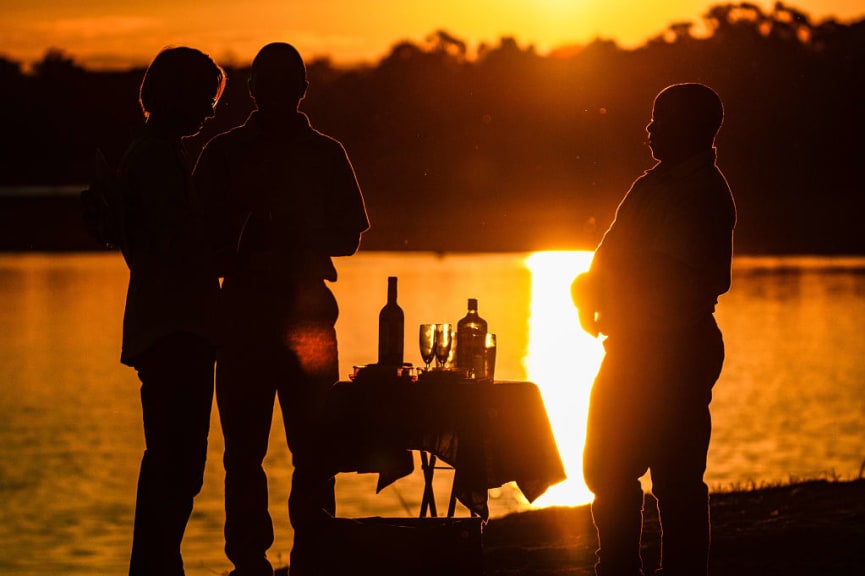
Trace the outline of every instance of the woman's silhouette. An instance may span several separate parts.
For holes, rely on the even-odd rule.
[[[123,322],[122,362],[137,369],[140,382],[146,446],[139,475],[130,575],[182,576],[181,540],[197,494],[202,486],[213,392],[214,342],[213,320],[219,288],[190,177],[190,164],[183,150],[182,138],[196,134],[210,117],[225,85],[225,73],[206,54],[192,48],[180,47],[160,51],[147,70],[140,87],[140,102],[146,121],[142,135],[132,142],[120,166],[120,178],[124,187],[125,227],[129,249],[130,276]]]

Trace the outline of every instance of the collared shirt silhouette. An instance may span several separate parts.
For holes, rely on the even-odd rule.
[[[180,47],[161,51],[148,68],[140,88],[140,103],[147,119],[142,135],[129,146],[119,170],[123,190],[130,276],[124,313],[121,361],[137,370],[140,381],[146,447],[139,474],[130,576],[182,576],[181,541],[195,498],[202,486],[212,405],[216,331],[215,318],[219,285],[181,139],[195,134],[213,114],[213,105],[224,89],[224,73],[208,56],[195,49]]]
[[[337,303],[325,282],[338,279],[331,257],[353,255],[369,223],[354,172],[342,144],[312,128],[306,116],[297,109],[307,85],[303,60],[290,44],[276,43],[263,47],[251,66],[250,91],[258,107],[243,125],[214,138],[203,150],[194,178],[206,195],[224,263],[220,313],[222,342],[217,361],[217,401],[225,437],[226,501],[226,552],[238,575],[272,575],[272,567],[265,554],[273,542],[273,529],[267,501],[267,480],[262,464],[266,454],[275,397],[279,400],[294,468],[289,504],[289,517],[295,533],[290,563],[292,576],[314,573],[320,547],[317,534],[322,522],[335,513],[334,478],[318,472],[316,462],[321,458],[316,416],[326,391],[339,379],[336,331]]]
[[[649,144],[658,164],[634,182],[596,252],[589,272],[576,278],[572,291],[583,328],[594,335],[604,334],[606,354],[592,389],[584,457],[584,477],[595,498],[591,509],[599,538],[596,569],[598,576],[643,575],[640,549],[643,497],[639,477],[651,470],[652,490],[657,499],[662,525],[662,572],[666,576],[707,574],[709,543],[708,490],[703,480],[711,430],[709,406],[724,357],[723,341],[713,315],[718,296],[729,290],[735,207],[727,182],[715,164],[714,138],[724,116],[721,101],[713,90],[701,84],[676,84],[662,91],[655,99],[652,120],[648,126]]]

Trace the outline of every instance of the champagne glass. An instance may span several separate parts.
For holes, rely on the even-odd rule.
[[[419,345],[421,357],[426,367],[426,371],[429,371],[432,361],[435,356],[435,340],[436,324],[421,324],[419,332]]]
[[[434,347],[438,368],[444,368],[446,364],[451,351],[453,336],[452,324],[448,323],[435,324],[435,343]]]
[[[496,356],[496,348],[497,344],[496,339],[496,334],[492,333],[487,333],[485,338],[484,361],[484,376],[490,380],[494,380]]]

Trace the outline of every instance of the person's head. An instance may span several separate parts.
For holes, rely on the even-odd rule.
[[[686,159],[693,154],[713,148],[715,137],[723,121],[724,112],[721,100],[717,93],[707,86],[697,83],[684,83],[668,86],[657,95],[654,101],[651,121],[646,128],[649,136],[648,142],[654,158],[661,161],[677,162]]]
[[[214,115],[214,108],[224,89],[226,80],[224,71],[210,57],[199,50],[187,47],[165,48],[158,54],[148,68],[140,85],[139,100],[141,107],[148,122],[157,122],[167,129],[181,136],[189,136],[198,132],[206,120]]]
[[[253,59],[249,83],[250,93],[259,109],[267,111],[292,111],[297,109],[298,104],[305,94],[308,85],[305,65],[299,52],[289,43],[277,42],[264,46]]]

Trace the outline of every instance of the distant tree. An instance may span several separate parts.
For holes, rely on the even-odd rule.
[[[72,78],[80,78],[85,72],[84,68],[76,64],[73,58],[69,56],[62,50],[58,48],[49,48],[46,52],[42,59],[33,65],[33,74],[39,78],[65,80]]]
[[[465,61],[467,54],[467,46],[466,42],[457,38],[445,30],[439,30],[427,37],[427,41],[430,46],[431,52],[441,54],[445,54],[460,62]]]
[[[22,76],[21,67],[21,63],[17,61],[12,60],[0,55],[0,79],[4,80],[4,86],[6,81],[12,81]]]

